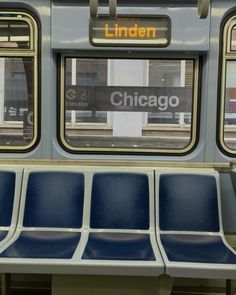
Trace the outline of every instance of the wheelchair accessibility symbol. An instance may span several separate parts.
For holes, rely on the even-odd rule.
[[[68,89],[66,92],[66,98],[67,100],[71,100],[71,101],[76,99],[77,94],[76,96],[76,90],[74,89]]]
[[[74,101],[74,100],[82,102],[80,101],[87,101],[88,99],[88,89],[86,88],[80,87],[76,89],[72,88],[69,88],[66,92],[66,99],[70,101]]]

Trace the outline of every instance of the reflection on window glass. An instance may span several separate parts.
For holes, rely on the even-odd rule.
[[[158,87],[181,87],[188,88],[192,89],[193,83],[193,62],[188,60],[152,60],[149,64],[149,86]],[[191,112],[185,112],[181,113],[177,112],[161,112],[155,113],[153,112],[148,114],[148,123],[153,124],[161,123],[164,124],[179,124],[177,123],[186,124],[191,124]],[[191,109],[191,104],[192,102],[190,98],[189,103],[189,109]]]
[[[235,51],[236,49],[236,26],[234,26],[232,30],[231,43],[231,50]]]
[[[76,59],[71,59],[67,58],[66,61],[66,85],[69,86],[77,85],[82,86],[105,86],[107,82],[107,65],[106,61],[102,60],[96,60],[96,61],[89,59],[82,59],[78,60]],[[88,110],[80,111],[78,108],[73,110],[66,110],[66,122],[74,124],[77,123],[107,123],[107,113],[105,112],[94,110]]]
[[[25,49],[30,47],[30,29],[28,23],[24,21],[3,20],[0,20],[0,48],[16,48]]]
[[[0,133],[0,145],[7,145],[24,146],[33,140],[33,108],[34,78],[33,68],[34,66],[33,58],[15,58],[17,57],[5,58],[1,57],[0,61],[0,124],[1,128]]]
[[[236,132],[233,130],[235,130],[236,120],[236,71],[236,61],[227,61],[226,66],[226,78],[225,99],[225,107],[224,128],[224,136],[225,142],[227,146],[234,149],[236,148],[236,146],[235,142],[231,139],[235,138]]]
[[[192,110],[194,93],[194,60],[157,60],[135,59],[106,59],[72,58],[64,58],[65,63],[64,76],[64,93],[63,97],[65,110],[65,130],[63,131],[65,144],[74,150],[82,148],[99,149],[119,149],[130,151],[153,151],[157,149],[183,150],[189,146],[194,138],[192,123]]]

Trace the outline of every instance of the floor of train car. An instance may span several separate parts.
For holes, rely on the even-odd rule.
[[[43,275],[23,275],[13,274],[11,280],[11,289],[9,295],[52,295],[51,276]],[[193,279],[195,280],[187,279],[176,279],[171,295],[220,295],[226,294],[225,281],[223,280],[209,280]],[[236,281],[234,281],[233,288],[234,286],[232,295],[236,293]],[[96,292],[93,290],[93,294],[96,294]]]

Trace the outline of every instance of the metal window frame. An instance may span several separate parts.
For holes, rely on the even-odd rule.
[[[230,61],[235,61],[236,63],[236,51],[231,49],[231,45],[232,31],[233,29],[236,25],[236,15],[235,15],[230,18],[227,21],[224,25],[223,30],[223,45],[221,51],[221,71],[220,88],[219,119],[219,133],[218,135],[219,145],[223,152],[231,156],[236,156],[236,149],[230,148],[225,142],[225,123],[224,125],[225,119],[225,94],[226,86],[227,72],[226,74],[227,68],[227,62]]]
[[[60,91],[59,99],[58,122],[58,141],[62,148],[68,152],[76,154],[83,153],[92,154],[96,153],[109,154],[142,154],[146,155],[151,154],[170,155],[185,155],[190,153],[196,146],[198,142],[198,124],[200,107],[199,86],[199,56],[170,55],[172,54],[167,55],[157,54],[149,52],[134,52],[129,58],[127,55],[115,52],[83,52],[76,54],[61,54],[60,59],[59,87]],[[192,123],[189,143],[185,147],[180,149],[162,148],[117,148],[81,147],[73,147],[66,141],[65,136],[66,127],[65,112],[64,89],[65,91],[65,59],[69,57],[78,58],[101,58],[108,59],[108,55],[110,59],[150,59],[156,60],[160,59],[187,60],[193,60],[193,82],[192,105]]]
[[[6,10],[0,12],[0,13],[5,15],[9,14],[9,16],[0,16],[0,20],[11,20],[25,22],[29,25],[30,33],[30,44],[29,48],[24,49],[12,48],[0,48],[0,57],[9,58],[13,57],[15,58],[30,57],[33,59],[34,85],[33,100],[34,98],[34,109],[33,107],[34,116],[33,137],[31,142],[27,145],[18,146],[16,145],[0,145],[0,152],[26,152],[33,148],[37,142],[39,135],[39,106],[38,108],[39,102],[39,63],[38,59],[39,51],[38,45],[39,35],[39,30],[38,25],[34,17],[29,13],[24,11],[18,10]]]

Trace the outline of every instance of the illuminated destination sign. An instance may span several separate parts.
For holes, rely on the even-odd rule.
[[[92,45],[109,46],[151,46],[164,47],[168,45],[170,41],[170,19],[167,17],[162,16],[158,17],[136,17],[132,18],[126,17],[119,17],[111,19],[107,17],[91,18],[90,21],[90,41]]]

